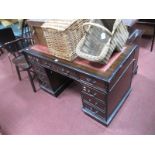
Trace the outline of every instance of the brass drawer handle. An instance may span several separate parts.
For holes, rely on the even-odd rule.
[[[88,99],[89,102],[91,102],[91,99]]]
[[[65,72],[68,74],[71,72],[69,70]]]
[[[96,93],[92,94],[95,96],[98,94]]]
[[[97,114],[99,112],[96,110],[92,107],[89,108],[89,109],[93,114]]]
[[[98,105],[98,102],[95,102],[95,105]]]
[[[90,93],[90,89],[88,89],[87,92]]]
[[[96,80],[93,80],[92,83],[95,84],[96,82]]]
[[[86,78],[87,83],[88,82],[91,82],[91,79],[90,78]]]

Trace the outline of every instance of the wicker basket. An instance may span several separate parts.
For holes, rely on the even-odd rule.
[[[83,23],[84,28],[87,27],[88,31],[86,32],[84,36],[78,44],[76,50],[76,52],[78,56],[88,60],[90,61],[97,62],[105,64],[109,62],[108,61],[116,47],[120,52],[126,42],[128,38],[129,33],[128,32],[126,26],[124,26],[121,20],[115,20],[110,24],[111,30],[110,32],[110,28],[105,27],[103,21],[99,20],[90,20],[92,21],[84,24]],[[106,22],[108,23],[108,19]]]
[[[84,23],[90,21],[86,19],[72,20],[60,20],[54,19],[56,20],[50,20],[42,25],[42,28],[44,32],[44,36],[46,40],[49,51],[55,56],[66,60],[71,61],[75,59],[77,55],[75,50],[78,43],[80,41],[84,34],[84,31],[82,26]]]
[[[47,45],[44,35],[43,34],[42,26],[41,28],[42,24],[43,24],[49,20],[39,20],[33,19],[35,20],[30,19],[32,20],[28,20],[28,24],[31,29],[33,36],[33,38],[35,42],[35,44],[39,44],[44,46],[48,46]]]

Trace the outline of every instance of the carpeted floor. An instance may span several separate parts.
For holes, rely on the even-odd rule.
[[[2,129],[5,134],[102,134],[106,135],[125,134],[155,134],[155,73],[154,69],[155,65],[155,50],[152,52],[149,51],[150,46],[150,42],[143,39],[141,43],[139,62],[139,67],[138,74],[134,77],[132,85],[132,91],[130,95],[121,109],[108,127],[103,126],[86,115],[81,111],[82,104],[80,95],[79,91],[80,87],[77,83],[73,83],[57,98],[56,98],[41,90],[38,90],[37,93],[33,93],[33,92],[26,74],[23,74],[23,80],[20,82],[17,77],[16,72],[14,68],[12,69],[9,61],[6,54],[0,56],[0,125]]]

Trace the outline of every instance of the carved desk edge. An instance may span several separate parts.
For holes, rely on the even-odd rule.
[[[129,58],[133,51],[139,48],[138,45],[127,45],[124,52],[123,52],[120,56],[110,67],[104,74],[99,72],[94,72],[90,70],[89,71],[85,69],[86,68],[81,66],[81,65],[76,64],[72,65],[72,62],[67,61],[53,56],[51,55],[45,54],[47,53],[42,53],[38,51],[31,49],[31,47],[25,49],[21,52],[26,53],[35,56],[39,58],[44,59],[53,63],[53,64],[60,65],[64,67],[66,67],[74,71],[77,71],[89,76],[96,78],[96,79],[105,81],[109,83],[115,75],[119,69],[123,66],[124,62]]]

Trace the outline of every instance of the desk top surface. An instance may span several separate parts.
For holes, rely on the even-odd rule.
[[[90,75],[96,78],[103,79],[107,81],[111,80],[115,74],[116,74],[119,69],[128,58],[134,52],[137,47],[136,45],[130,46],[125,46],[122,52],[115,52],[109,61],[108,64],[104,65],[103,64],[95,63],[85,60],[81,58],[77,57],[74,61],[70,62],[69,61],[54,57],[51,52],[49,52],[47,47],[40,45],[33,45],[33,46],[23,52],[28,53],[37,57],[51,61],[56,64],[72,69],[80,72],[81,73],[89,74]]]

